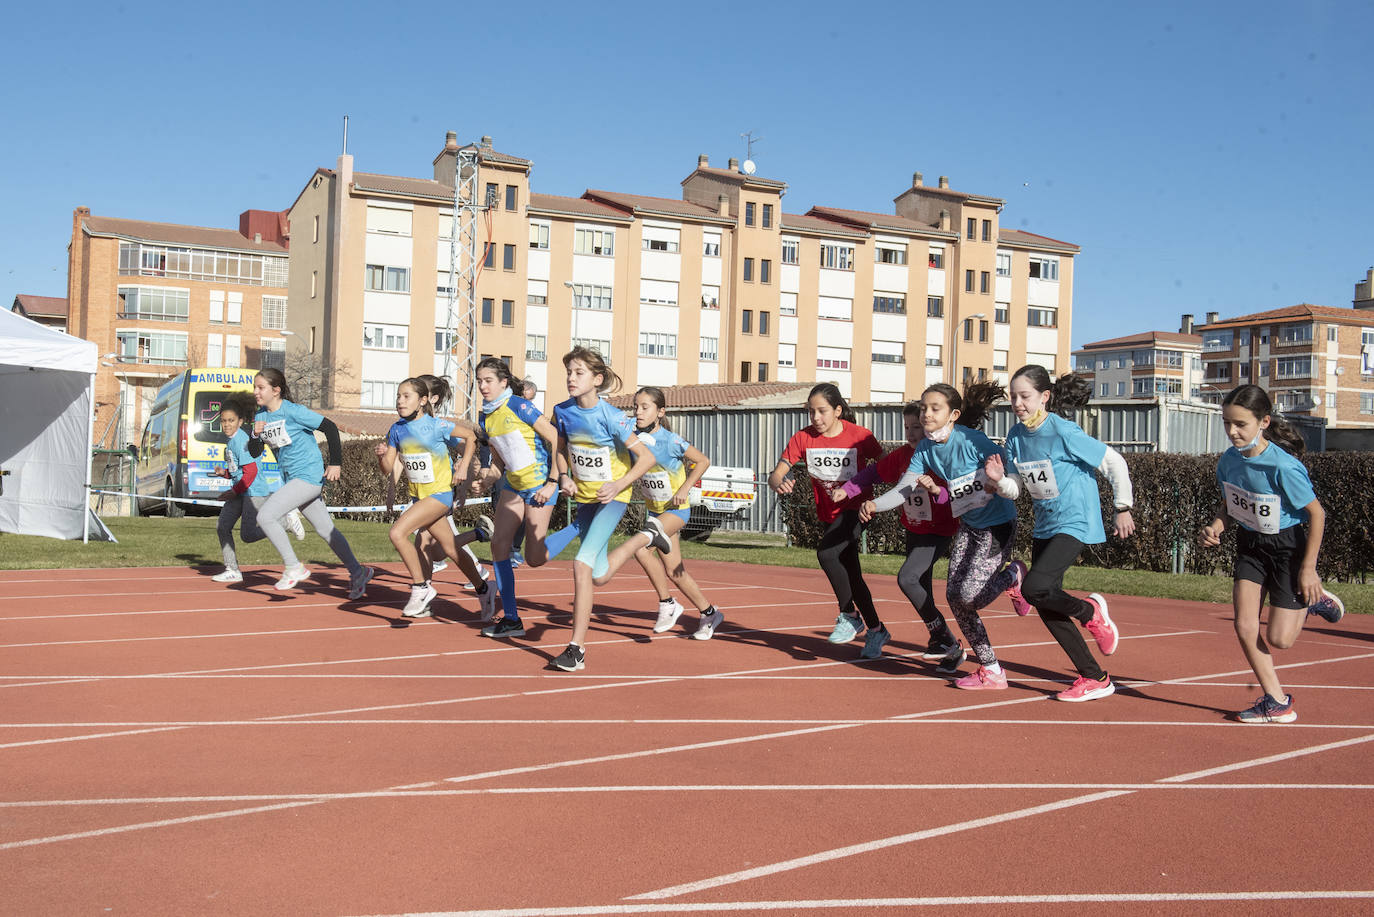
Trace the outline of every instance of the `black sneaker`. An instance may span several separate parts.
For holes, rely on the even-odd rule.
[[[1319,617],[1332,624],[1339,622],[1344,615],[1345,611],[1342,601],[1335,595],[1323,589],[1321,597],[1317,602],[1308,607],[1307,614]]]
[[[585,656],[583,649],[573,644],[569,644],[565,650],[557,657],[551,661],[551,666],[562,671],[571,672],[580,670],[584,668]]]
[[[498,621],[484,628],[480,632],[482,636],[494,638],[509,638],[525,636],[526,632],[521,621],[517,619],[502,618]]]
[[[645,521],[645,528],[639,533],[649,537],[649,546],[657,550],[662,554],[668,554],[672,548],[671,542],[659,520],[653,517],[648,517]]]
[[[921,658],[925,660],[932,660],[943,659],[960,646],[959,641],[950,633],[946,632],[945,636],[940,639],[932,639]]]
[[[967,654],[963,647],[956,642],[948,654],[944,657],[936,668],[937,673],[948,675],[957,673],[961,664],[965,659]]]

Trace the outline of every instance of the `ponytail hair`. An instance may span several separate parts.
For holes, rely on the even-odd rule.
[[[836,409],[837,416],[852,423],[856,422],[854,413],[838,388],[835,384],[826,382],[815,385],[810,391],[807,399],[808,403],[811,399],[818,395],[822,396],[831,407]]]
[[[398,385],[398,391],[403,386],[410,386],[420,399],[420,412],[433,416],[433,406],[429,400],[430,390],[423,378],[417,377],[411,377],[401,381]]]
[[[1068,373],[1051,382],[1049,371],[1044,367],[1036,364],[1029,364],[1019,369],[1012,377],[1012,381],[1024,377],[1039,392],[1050,392],[1051,396],[1047,406],[1049,410],[1067,419],[1072,419],[1076,411],[1086,406],[1092,397],[1092,383],[1076,373]]]
[[[417,378],[425,383],[428,388],[430,399],[435,400],[434,409],[439,409],[449,401],[452,395],[452,386],[448,379],[431,374],[421,374]]]
[[[621,386],[621,379],[609,366],[603,357],[597,350],[581,345],[576,345],[564,356],[563,361],[566,370],[573,360],[582,361],[594,375],[602,375],[603,381],[598,388],[598,394],[617,391]]]
[[[1270,418],[1270,425],[1264,432],[1265,438],[1279,446],[1294,456],[1302,456],[1307,445],[1297,430],[1274,412],[1271,400],[1263,388],[1254,384],[1244,384],[1233,389],[1223,399],[1222,406],[1234,406],[1247,410],[1260,420],[1266,417]]]
[[[651,399],[659,409],[666,410],[666,396],[662,389],[654,386],[641,386],[636,393],[636,398],[640,395],[644,395]],[[659,419],[659,426],[665,429],[672,430],[666,419]]]
[[[282,371],[274,367],[266,367],[259,370],[256,375],[265,379],[272,387],[277,388],[280,392],[280,397],[284,400],[290,400],[290,393],[287,381]]]
[[[972,429],[979,429],[985,420],[991,407],[1006,397],[1004,389],[995,382],[973,382],[967,386],[962,394],[951,385],[944,383],[937,383],[927,387],[923,393],[935,392],[945,398],[951,409],[961,411],[956,423]]]

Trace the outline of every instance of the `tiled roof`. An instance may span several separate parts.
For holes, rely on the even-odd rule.
[[[873,230],[891,230],[905,233],[950,235],[950,233],[942,231],[935,227],[895,215],[825,206],[813,206],[807,215],[839,220],[860,225]]]
[[[693,219],[735,223],[734,218],[722,216],[712,209],[689,201],[609,191],[589,190],[584,193],[584,198],[603,201],[638,212],[647,212],[657,214],[669,214]]]
[[[858,230],[851,226],[817,216],[783,213],[780,222],[781,229],[816,234],[846,236],[861,238],[868,236],[865,230]]]
[[[372,411],[329,409],[324,412],[332,420],[342,433],[356,437],[384,437],[397,419],[396,411]]]
[[[663,387],[667,409],[748,405],[781,399],[785,403],[802,404],[813,383],[787,382],[765,382],[761,383],[712,383]],[[633,392],[619,394],[608,399],[613,406],[626,410],[633,407]]]
[[[45,317],[57,317],[66,318],[68,314],[68,300],[63,297],[51,297],[28,294],[17,294],[14,301],[14,305],[20,308],[23,314],[32,317],[38,316]]]
[[[499,152],[486,146],[470,143],[459,149],[476,149],[479,153],[479,160],[487,160],[521,166],[528,167],[532,165],[532,161],[527,159]]]
[[[701,173],[720,178],[724,178],[742,183],[755,183],[767,186],[779,188],[786,187],[786,182],[778,180],[765,178],[757,175],[746,174],[742,172],[716,168],[698,166],[692,174]]]
[[[990,196],[958,191],[946,187],[932,186],[923,184],[906,190],[893,200],[899,200],[909,194],[931,194],[966,201],[972,201],[985,204],[1005,204],[1003,199]]]
[[[450,202],[454,199],[454,189],[432,179],[421,179],[362,172],[353,172],[354,191],[371,191]]]
[[[1374,313],[1368,310],[1358,310],[1348,307],[1332,307],[1304,303],[1283,308],[1218,320],[1198,327],[1214,328],[1268,321],[1276,321],[1307,318],[1343,321],[1353,324],[1374,324]]]
[[[1062,241],[1020,230],[1000,228],[997,242],[1037,249],[1058,250],[1073,252],[1080,252],[1080,247],[1072,243]]]
[[[570,214],[627,222],[631,221],[631,216],[622,210],[597,201],[580,198],[575,198],[536,193],[529,194],[528,207],[529,211]]]
[[[276,242],[257,242],[245,237],[236,230],[142,221],[93,215],[84,217],[83,224],[87,232],[93,235],[127,238],[131,240],[206,248],[227,249],[285,255],[288,249]]]
[[[1202,340],[1200,335],[1158,331],[1149,331],[1131,335],[1083,344],[1080,350],[1098,349],[1122,347],[1129,345],[1158,343],[1173,344],[1201,347]]]

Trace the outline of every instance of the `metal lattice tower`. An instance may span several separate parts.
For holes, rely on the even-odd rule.
[[[478,257],[480,215],[485,203],[478,199],[479,152],[475,147],[458,149],[455,161],[453,223],[450,235],[450,263],[444,375],[453,383],[455,415],[475,419],[479,403],[475,377],[477,362],[477,280],[480,264]]]

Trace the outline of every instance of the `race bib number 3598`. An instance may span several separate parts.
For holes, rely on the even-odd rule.
[[[808,472],[813,479],[830,482],[842,482],[850,480],[857,472],[857,448],[808,448],[806,452],[807,468]]]
[[[952,515],[958,517],[988,504],[993,496],[991,487],[982,469],[951,479],[948,483],[951,500]]]

